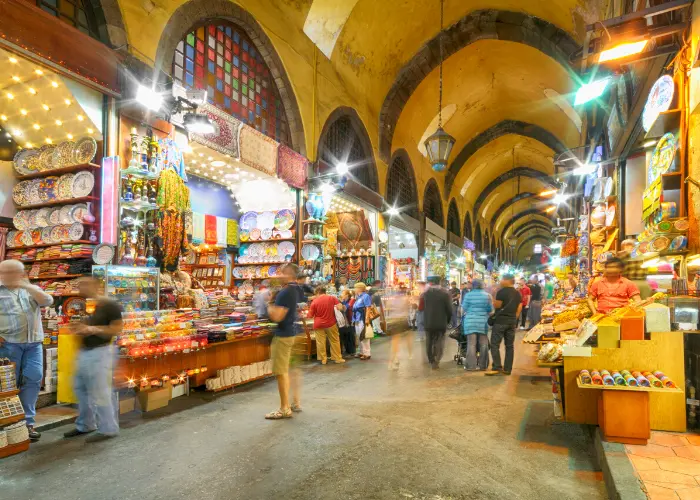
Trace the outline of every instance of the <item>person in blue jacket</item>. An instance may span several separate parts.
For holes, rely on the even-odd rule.
[[[465,370],[471,371],[482,370],[487,370],[489,361],[488,330],[487,318],[493,313],[494,309],[491,296],[484,290],[482,281],[475,279],[472,283],[472,290],[464,295],[462,303],[463,313],[463,333],[467,338],[467,352],[465,366]],[[479,353],[478,368],[476,354],[477,344],[478,344]]]

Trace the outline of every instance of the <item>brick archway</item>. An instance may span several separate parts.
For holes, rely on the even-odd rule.
[[[569,63],[570,56],[580,49],[578,43],[567,33],[556,26],[542,19],[523,13],[489,9],[472,12],[443,31],[444,59],[465,47],[482,39],[494,39],[520,43],[535,48],[558,62],[573,75],[575,74]],[[390,157],[394,130],[401,114],[410,97],[420,84],[439,64],[439,55],[440,33],[426,43],[400,70],[385,98],[379,116],[379,155],[387,163]]]
[[[301,154],[306,155],[305,138],[301,116],[292,85],[272,42],[260,25],[251,14],[235,3],[225,0],[191,0],[178,7],[168,21],[160,37],[157,50],[155,63],[156,69],[170,75],[175,48],[193,26],[204,21],[226,20],[234,23],[244,29],[262,56],[276,83],[287,118],[292,147]]]

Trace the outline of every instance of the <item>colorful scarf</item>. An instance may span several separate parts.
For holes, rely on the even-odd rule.
[[[204,215],[205,223],[205,231],[204,240],[206,244],[216,245],[217,241],[217,220],[216,216],[212,215]]]
[[[227,246],[233,246],[235,247],[239,245],[238,238],[238,222],[235,220],[227,219],[227,235],[226,240]]]

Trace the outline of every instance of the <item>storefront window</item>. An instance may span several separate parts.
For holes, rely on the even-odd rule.
[[[189,89],[206,89],[209,103],[214,105],[261,132],[285,145],[290,143],[286,114],[272,75],[262,56],[250,39],[240,27],[230,23],[224,24],[201,26],[191,31],[177,46],[173,62],[172,73],[173,79]]]

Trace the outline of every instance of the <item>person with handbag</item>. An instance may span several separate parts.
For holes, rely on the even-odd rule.
[[[355,337],[354,326],[352,322],[354,299],[352,295],[352,291],[346,289],[341,292],[340,301],[344,308],[343,314],[345,319],[344,326],[340,326],[342,322],[338,321],[340,335],[341,353],[347,356],[354,356],[356,351],[355,344]]]
[[[331,359],[337,364],[346,363],[342,357],[339,338],[338,319],[345,320],[343,313],[344,307],[336,297],[326,294],[326,287],[320,286],[315,289],[315,297],[311,303],[306,317],[314,319],[314,328],[317,350],[317,358],[323,365],[327,364],[326,339],[328,338],[330,342]]]
[[[367,311],[372,305],[370,296],[367,292],[366,284],[358,281],[354,286],[356,298],[353,307],[353,323],[355,327],[356,338],[360,351],[356,356],[363,360],[369,360],[371,356],[370,340],[374,335],[371,325],[371,319]]]
[[[497,292],[494,303],[497,309],[494,315],[487,322],[493,327],[491,338],[491,350],[492,366],[490,371],[485,372],[485,375],[492,376],[505,374],[510,375],[512,370],[514,355],[515,332],[522,308],[522,296],[514,287],[514,276],[509,274],[503,276],[501,280],[501,289]],[[503,341],[505,345],[505,360],[503,365],[501,364],[500,347]]]
[[[482,280],[475,279],[472,283],[472,291],[464,295],[462,303],[463,315],[463,333],[467,338],[467,349],[465,365],[465,370],[469,371],[484,370],[488,368],[489,355],[488,350],[488,319],[493,310],[492,297],[484,289]],[[478,345],[479,354],[478,367],[476,354]]]
[[[426,349],[428,361],[433,369],[438,369],[443,354],[446,328],[451,322],[453,310],[451,297],[446,289],[440,287],[439,277],[436,276],[427,278],[431,286],[423,293],[424,315],[424,324],[427,338]]]

